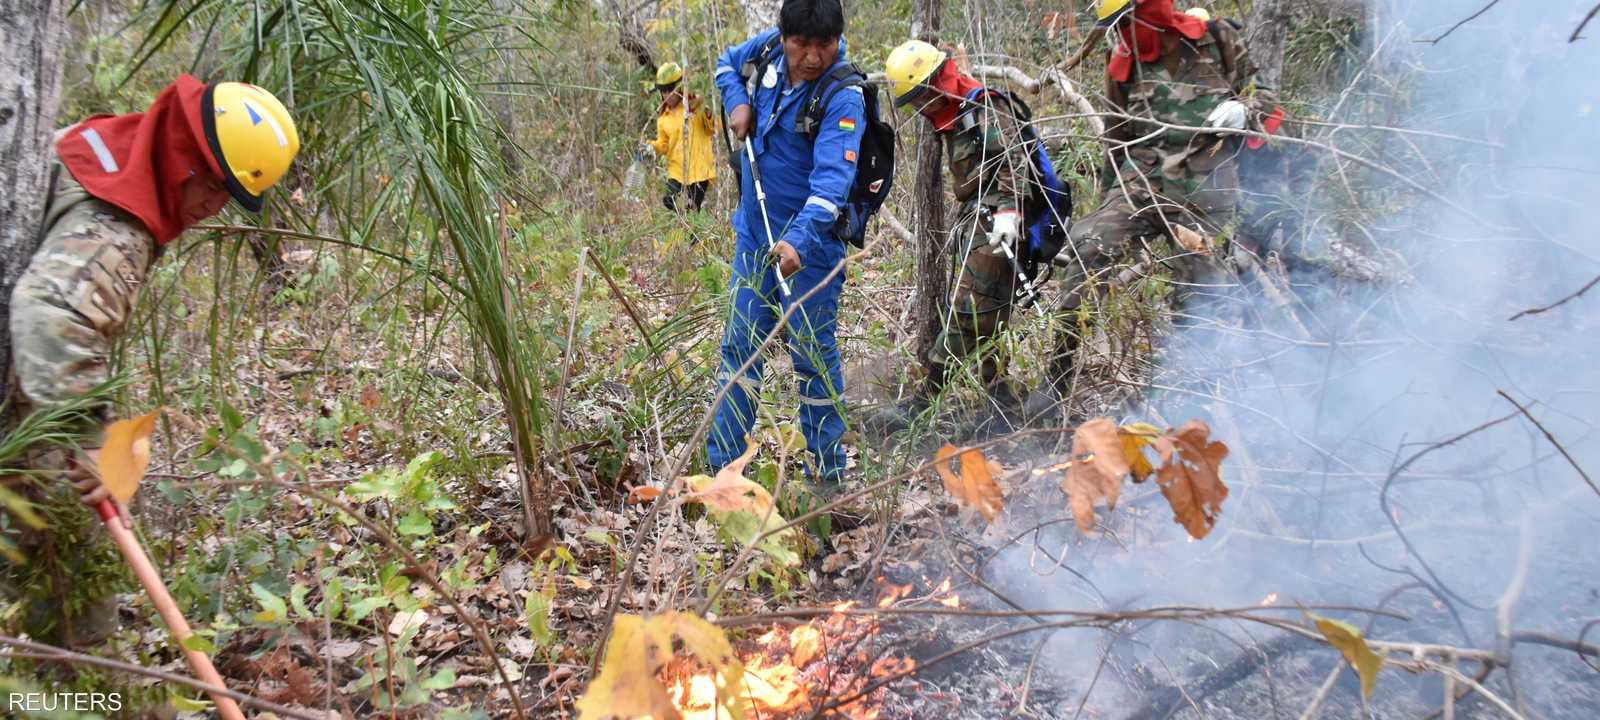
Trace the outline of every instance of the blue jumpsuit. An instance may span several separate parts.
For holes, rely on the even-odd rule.
[[[772,237],[794,246],[803,267],[788,279],[793,300],[818,287],[845,255],[844,243],[832,234],[833,225],[854,181],[857,155],[865,128],[864,101],[858,87],[839,91],[828,104],[815,141],[794,129],[816,80],[790,87],[780,44],[773,51],[774,60],[756,81],[755,97],[751,98],[739,73],[745,62],[778,36],[774,28],[722,53],[714,77],[726,109],[751,104],[753,121],[752,138],[764,189]],[[722,342],[718,386],[733,385],[716,411],[707,446],[709,465],[717,470],[744,452],[755,414],[763,367],[759,356],[742,377],[733,375],[751,357],[792,301],[781,296],[746,155],[740,145],[741,200],[732,220],[736,236],[730,287],[731,307]],[[844,281],[842,270],[789,318],[789,351],[799,379],[801,402],[797,419],[823,481],[838,481],[846,463],[840,440],[845,428],[841,412],[844,386],[836,337],[837,308]],[[845,62],[842,38],[836,64]]]

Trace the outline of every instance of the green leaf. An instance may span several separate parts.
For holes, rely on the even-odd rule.
[[[456,676],[453,668],[445,668],[419,683],[423,689],[433,691],[448,689],[454,685],[456,681]]]
[[[1334,646],[1355,669],[1359,677],[1364,697],[1371,697],[1382,662],[1382,657],[1372,651],[1360,630],[1345,622],[1319,616],[1312,613],[1306,613],[1333,648]]]
[[[257,622],[266,623],[278,623],[286,619],[288,615],[287,607],[283,599],[258,583],[252,583],[250,587],[252,593],[262,608],[254,617]]]
[[[213,643],[205,637],[199,634],[192,634],[180,641],[180,645],[187,650],[196,651],[208,654],[214,653],[216,649]]]
[[[315,617],[306,604],[305,600],[309,592],[309,587],[302,583],[297,582],[291,586],[290,597],[290,604],[297,615],[308,618]]]
[[[397,528],[402,535],[421,536],[433,535],[433,527],[428,517],[419,510],[414,510],[399,521]]]
[[[528,591],[526,595],[525,604],[525,616],[529,626],[530,637],[538,647],[546,647],[554,638],[549,626],[549,618],[551,606],[551,597],[542,592]]]
[[[202,700],[189,698],[181,695],[175,695],[170,697],[168,701],[175,710],[187,712],[202,712],[211,708],[211,703]]]
[[[387,606],[391,603],[389,597],[380,595],[364,598],[350,605],[348,612],[348,619],[352,622],[359,622],[376,610]]]

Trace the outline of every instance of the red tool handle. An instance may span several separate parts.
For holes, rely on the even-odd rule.
[[[226,687],[207,655],[202,652],[185,648],[183,644],[193,633],[162,580],[132,532],[122,521],[115,503],[108,499],[95,506],[97,513],[117,544],[124,558],[153,602],[172,636],[179,644],[192,671],[201,681],[214,686]],[[226,720],[244,720],[244,715],[232,698],[214,693],[208,693],[221,716]]]

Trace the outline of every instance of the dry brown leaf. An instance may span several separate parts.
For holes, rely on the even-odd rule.
[[[1080,425],[1074,432],[1071,452],[1073,460],[1061,485],[1069,500],[1069,506],[1079,530],[1088,533],[1096,523],[1092,505],[1103,498],[1110,509],[1114,509],[1119,496],[1122,478],[1130,471],[1117,426],[1108,418],[1096,418]]]
[[[743,472],[760,446],[752,443],[743,454],[718,471],[714,478],[703,475],[692,476],[684,480],[692,493],[684,498],[685,502],[700,502],[713,509],[723,512],[749,511],[761,515],[771,508],[772,500],[769,492],[762,486],[743,477]]]
[[[1161,455],[1164,464],[1157,470],[1157,482],[1175,514],[1175,519],[1194,539],[1203,539],[1213,528],[1228,491],[1220,476],[1220,464],[1229,451],[1223,442],[1209,440],[1209,427],[1201,420],[1190,420],[1175,432],[1151,442]]]
[[[950,469],[948,460],[958,455],[957,448],[947,442],[936,454],[935,469],[940,475],[948,492],[961,504],[975,509],[986,522],[993,522],[1005,505],[1003,494],[994,478],[1002,472],[1002,467],[987,459],[980,450],[974,449],[958,453],[961,473],[958,478]]]
[[[1211,245],[1210,238],[1194,230],[1174,222],[1171,226],[1174,238],[1181,247],[1188,251],[1202,255],[1211,255]]]
[[[136,492],[148,466],[150,455],[150,444],[149,437],[162,410],[158,408],[142,416],[118,421],[107,426],[104,432],[104,441],[97,458],[97,472],[102,483],[118,502],[126,504]]]
[[[374,384],[368,384],[361,391],[359,397],[359,402],[360,406],[370,413],[376,411],[381,403],[381,393]]]

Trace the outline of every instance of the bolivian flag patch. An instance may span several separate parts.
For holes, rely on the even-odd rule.
[[[854,132],[857,126],[856,121],[850,118],[841,118],[838,123],[838,126],[841,131],[850,132]]]

